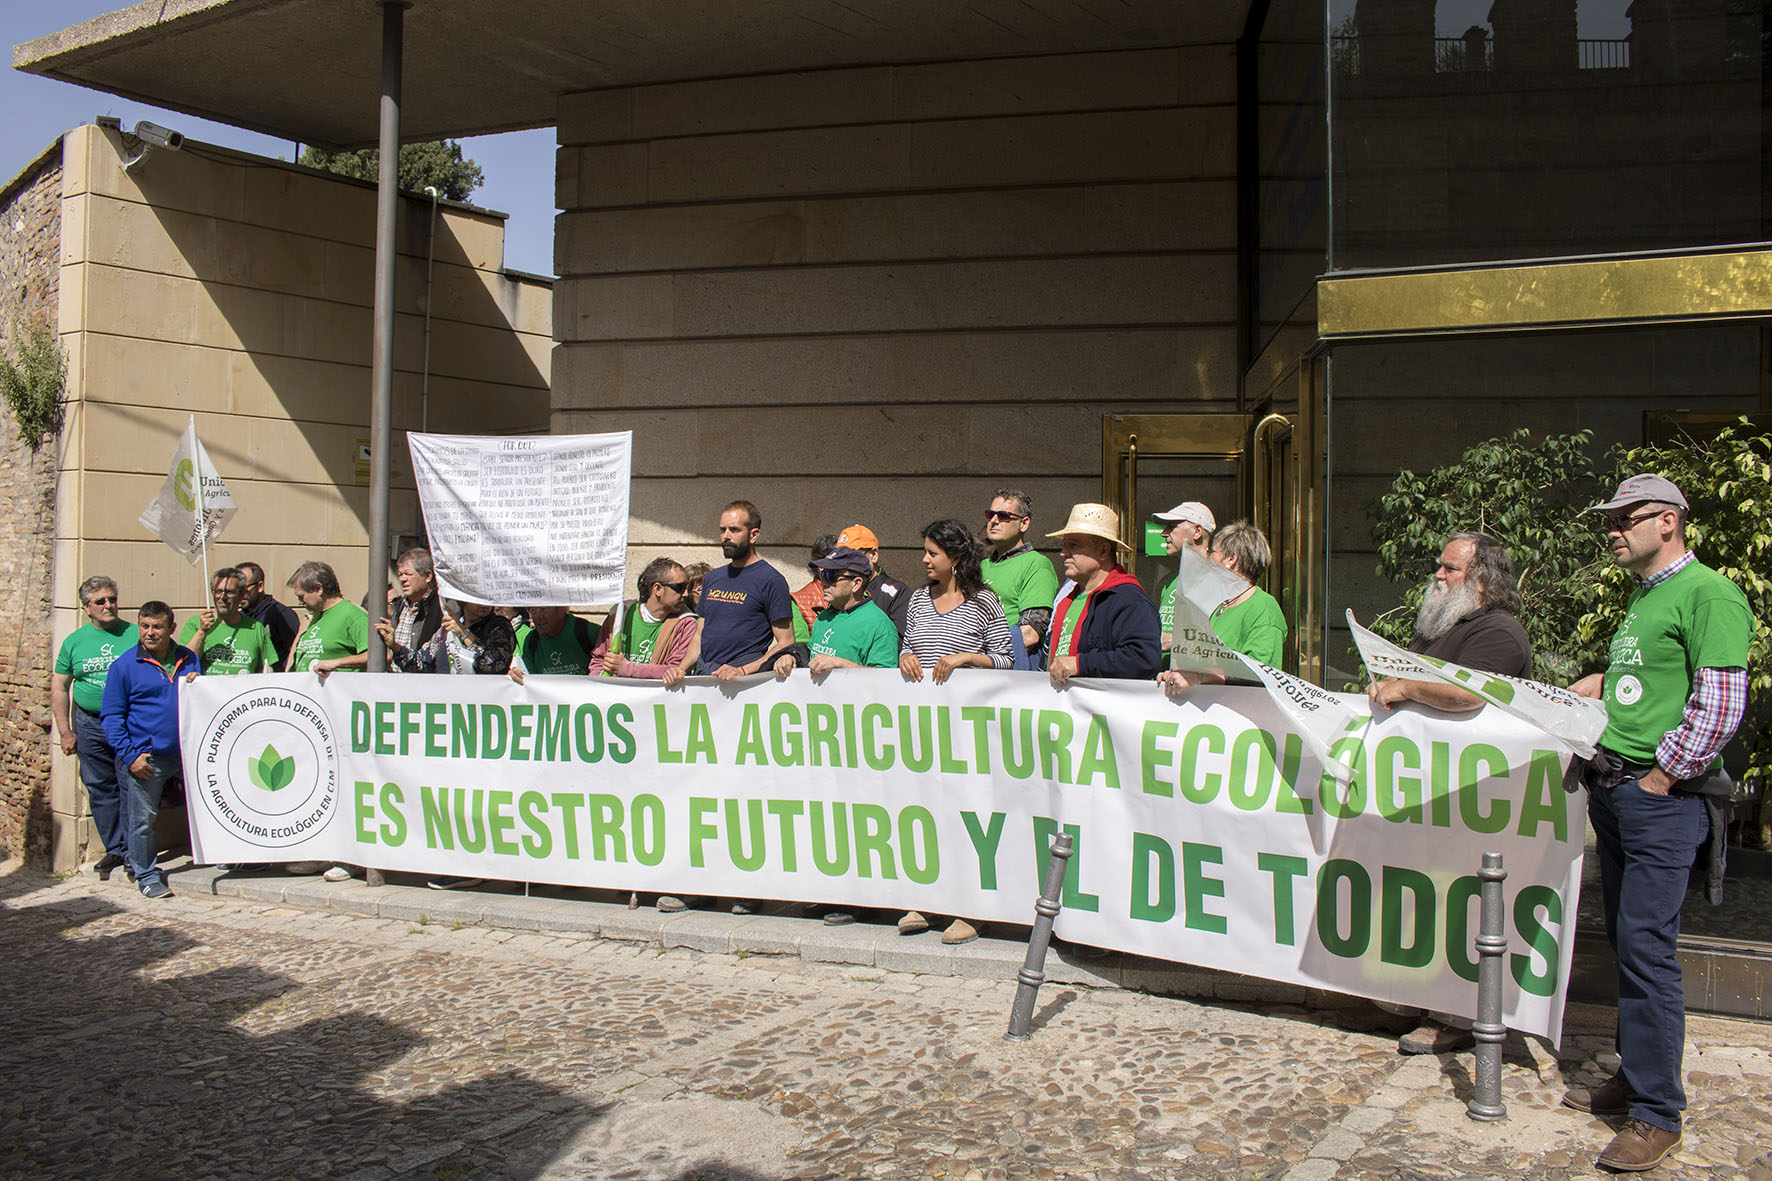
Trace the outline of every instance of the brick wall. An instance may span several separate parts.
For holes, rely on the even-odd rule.
[[[35,450],[20,442],[9,413],[0,424],[0,781],[0,861],[24,856],[38,864],[48,863],[50,838],[51,724],[48,689],[51,664],[51,572],[57,439]],[[34,321],[56,325],[61,217],[61,144],[57,142],[0,192],[0,336],[0,350],[12,356],[17,323]]]

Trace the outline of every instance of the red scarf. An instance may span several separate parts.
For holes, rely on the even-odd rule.
[[[1086,595],[1082,610],[1076,624],[1071,655],[1081,655],[1081,640],[1087,617],[1095,595],[1114,586],[1129,583],[1143,591],[1136,578],[1119,565],[1115,565],[1100,585]],[[1062,636],[1063,624],[1071,604],[1079,592],[1074,581],[1070,592],[1055,603],[1051,620],[1047,651],[1057,656]]]

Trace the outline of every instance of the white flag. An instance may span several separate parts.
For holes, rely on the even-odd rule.
[[[1306,745],[1331,777],[1342,783],[1350,781],[1362,749],[1358,740],[1370,724],[1369,715],[1351,708],[1347,699],[1225,647],[1210,624],[1211,614],[1222,603],[1242,593],[1250,585],[1246,579],[1183,546],[1175,592],[1172,652],[1172,666],[1182,669],[1204,669],[1232,676],[1252,674],[1264,685],[1274,703],[1296,727]]]
[[[219,535],[237,511],[236,504],[211,463],[195,431],[194,416],[190,418],[174,454],[167,479],[138,520],[149,531],[182,554],[195,566],[203,555],[207,543]]]
[[[1492,706],[1534,726],[1559,741],[1584,758],[1591,758],[1608,722],[1606,709],[1600,701],[1579,696],[1566,689],[1534,681],[1474,670],[1449,662],[1406,651],[1358,624],[1349,609],[1346,617],[1362,658],[1374,678],[1391,677],[1412,681],[1450,684],[1472,694]]]

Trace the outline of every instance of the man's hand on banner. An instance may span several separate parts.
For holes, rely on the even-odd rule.
[[[1079,664],[1078,657],[1072,655],[1051,657],[1049,665],[1049,675],[1053,685],[1059,687],[1065,686],[1071,677],[1077,675]]]

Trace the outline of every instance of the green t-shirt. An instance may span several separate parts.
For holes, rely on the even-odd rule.
[[[212,675],[225,675],[266,672],[276,664],[276,652],[268,630],[261,622],[242,614],[238,626],[231,626],[218,616],[215,625],[205,638],[203,648],[199,655],[202,673]],[[189,647],[199,624],[198,615],[192,614],[178,634],[178,643]]]
[[[102,629],[90,622],[70,634],[63,642],[58,652],[53,672],[71,677],[73,704],[90,713],[100,712],[108,668],[115,660],[140,642],[137,625],[118,620],[110,629]]]
[[[529,634],[534,630],[532,625],[525,623],[514,627],[514,650],[520,653]]]
[[[797,602],[791,615],[791,622],[795,643],[808,643],[811,639],[811,632],[805,620],[804,612],[800,611]]]
[[[1288,630],[1284,615],[1275,597],[1257,587],[1251,596],[1236,606],[1228,609],[1221,607],[1210,617],[1213,628],[1222,643],[1233,650],[1271,667],[1279,667]]]
[[[654,656],[656,641],[664,620],[647,620],[637,605],[627,610],[621,629],[621,653],[625,659],[638,664],[656,663]]]
[[[1058,638],[1054,646],[1053,654],[1059,656],[1075,656],[1076,634],[1077,628],[1087,608],[1090,593],[1075,595],[1071,600],[1062,619]]]
[[[291,671],[308,671],[316,660],[330,660],[359,654],[368,650],[368,616],[361,607],[342,599],[312,618],[308,626],[297,641],[291,653]]]
[[[598,629],[579,616],[568,616],[565,624],[555,636],[545,636],[538,630],[533,630],[526,636],[521,652],[524,668],[530,675],[588,675],[590,656],[596,645]]]
[[[1161,634],[1172,635],[1174,629],[1175,593],[1179,580],[1178,576],[1164,583],[1158,591],[1157,602],[1159,613]]]
[[[1018,626],[1021,611],[1051,607],[1057,595],[1059,583],[1055,568],[1047,557],[1033,550],[1029,550],[998,562],[988,557],[982,564],[983,579],[1001,601],[1007,621],[1011,627]]]
[[[1745,668],[1755,623],[1743,591],[1722,575],[1695,560],[1670,577],[1648,589],[1638,588],[1627,603],[1626,616],[1610,645],[1610,663],[1604,678],[1603,700],[1608,712],[1608,725],[1600,742],[1633,763],[1653,764],[1660,740],[1681,725],[1699,668]]]
[[[827,608],[817,614],[809,649],[815,655],[832,655],[869,668],[896,667],[899,659],[900,639],[897,630],[883,609],[871,599],[847,611]]]

